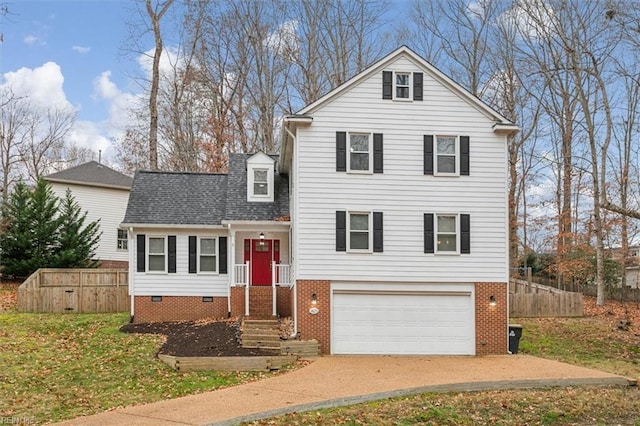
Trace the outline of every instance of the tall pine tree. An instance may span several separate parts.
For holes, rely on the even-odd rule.
[[[97,262],[92,260],[101,234],[99,230],[99,220],[85,224],[88,212],[82,212],[80,207],[73,197],[71,192],[68,188],[64,197],[60,202],[59,210],[60,226],[58,232],[58,243],[57,252],[54,259],[53,266],[61,268],[76,268],[93,267],[97,266]]]
[[[0,243],[1,253],[0,262],[2,274],[6,276],[25,277],[31,274],[32,270],[31,262],[32,254],[32,224],[28,214],[30,210],[31,198],[31,193],[24,183],[19,182],[15,187],[8,200],[2,207],[3,228],[0,237]]]
[[[92,267],[97,265],[92,259],[100,236],[98,221],[85,224],[87,213],[83,213],[69,191],[63,200],[57,198],[46,181],[40,179],[32,191],[22,183],[17,184],[7,203],[2,207],[3,228],[0,238],[0,272],[5,276],[17,278],[25,278],[40,268],[65,267]]]

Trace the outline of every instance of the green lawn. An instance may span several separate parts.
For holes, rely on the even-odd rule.
[[[261,373],[194,372],[182,373],[174,371],[155,357],[163,339],[158,336],[124,334],[117,330],[128,321],[128,314],[21,314],[11,311],[0,313],[0,418],[24,418],[36,423],[56,421],[99,412],[112,408],[161,400],[237,384],[259,378]]]

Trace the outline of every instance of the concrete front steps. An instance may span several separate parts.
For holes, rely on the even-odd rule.
[[[277,319],[247,319],[245,318],[242,323],[241,343],[243,347],[247,348],[262,349],[278,351],[284,355],[295,355],[303,357],[310,357],[319,356],[320,350],[317,340],[302,341],[298,340],[291,340],[281,341],[279,323]]]

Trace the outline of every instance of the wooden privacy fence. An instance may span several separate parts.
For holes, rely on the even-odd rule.
[[[580,293],[566,292],[555,288],[542,285],[521,280],[511,279],[509,286],[509,313],[510,317],[578,317],[583,316],[583,295]]]
[[[18,289],[18,312],[51,313],[101,313],[124,312],[129,311],[128,284],[128,270],[114,269],[39,269],[28,278]]]

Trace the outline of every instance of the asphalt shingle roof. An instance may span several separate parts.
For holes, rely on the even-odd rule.
[[[93,186],[109,186],[126,188],[130,188],[132,184],[132,178],[95,161],[91,161],[68,169],[45,176],[45,179],[52,181],[60,181],[74,183],[85,184]]]
[[[123,224],[164,224],[187,225],[219,225],[224,217],[225,209],[225,199],[227,183],[227,175],[196,173],[138,171],[135,175]]]
[[[282,220],[289,216],[288,176],[274,175],[274,202],[247,202],[247,182],[246,161],[251,156],[244,154],[231,154],[229,160],[229,174],[137,171],[134,177],[127,209],[123,223],[130,224],[220,225],[223,220],[244,220],[261,221]]]

